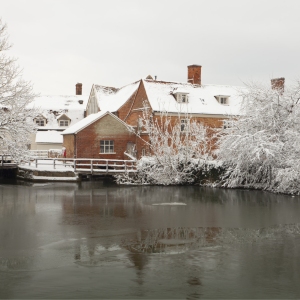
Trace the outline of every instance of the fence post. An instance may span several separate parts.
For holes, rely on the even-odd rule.
[[[2,154],[1,158],[2,156],[2,168],[4,164],[4,159]]]
[[[37,160],[39,159],[35,159],[35,165],[36,169],[38,165]]]
[[[76,159],[74,159],[74,173],[76,170]]]
[[[108,174],[108,160],[106,160],[106,171]]]
[[[55,170],[55,159],[53,159],[53,167]]]
[[[91,158],[91,173],[93,176],[93,160]]]
[[[127,171],[127,163],[128,162],[124,161],[124,170]]]

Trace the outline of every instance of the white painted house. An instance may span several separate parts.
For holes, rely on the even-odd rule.
[[[76,84],[76,95],[54,96],[55,95],[42,96],[36,97],[28,107],[29,108],[36,107],[40,112],[32,121],[37,125],[37,132],[31,136],[31,141],[30,150],[39,150],[62,149],[63,137],[61,133],[70,126],[74,125],[85,117],[85,112],[88,96],[82,95],[82,84]]]

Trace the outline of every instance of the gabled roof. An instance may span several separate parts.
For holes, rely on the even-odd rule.
[[[66,114],[72,121],[72,125],[73,124],[84,118],[84,109],[85,111],[88,96],[82,95],[68,95],[64,96],[58,95],[59,96],[52,95],[44,96],[35,97],[33,101],[26,107],[30,108],[34,108],[38,109],[43,116],[47,119],[47,124],[41,128],[46,129],[61,129],[57,121],[57,117],[62,114]],[[78,102],[79,100],[83,100],[83,105]]]
[[[223,85],[195,85],[188,83],[181,83],[147,80],[143,80],[143,82],[148,98],[149,103],[154,111],[164,111],[177,113],[177,112],[198,114],[221,115],[238,115],[240,112],[241,98],[239,95],[239,91],[246,88],[240,87],[235,87]],[[188,103],[178,103],[173,95],[177,92],[179,92],[188,94]],[[214,97],[218,95],[228,95],[229,97],[228,105],[220,104]]]
[[[39,119],[43,118],[47,120],[47,116],[45,114],[41,113],[39,113],[39,115],[38,113],[34,119]]]
[[[126,127],[127,127],[129,130],[130,126],[124,122],[112,113],[108,111],[107,112],[101,111],[95,114],[92,114],[83,119],[75,124],[76,125],[71,126],[61,133],[63,135],[72,134],[76,134],[93,123],[97,121],[103,117],[107,115],[109,115],[114,118],[121,123]]]
[[[137,91],[140,81],[137,81],[133,83],[120,88],[116,88],[103,86],[99,85],[94,85],[94,90],[98,101],[98,105],[101,111],[107,111],[114,112],[118,110],[122,105],[124,105],[127,100]]]
[[[69,120],[72,120],[64,113],[61,114],[56,117],[57,120],[59,120],[63,117],[64,117]]]

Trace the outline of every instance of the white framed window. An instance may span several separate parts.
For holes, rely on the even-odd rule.
[[[227,97],[220,97],[220,100],[219,100],[221,104],[227,104]]]
[[[188,103],[188,95],[186,94],[178,93],[176,98],[177,100],[177,102],[182,103]]]
[[[69,120],[59,120],[59,126],[64,127],[69,126]]]
[[[181,94],[181,103],[187,103],[188,101],[188,96],[185,94]]]
[[[188,120],[186,119],[182,119],[180,120],[181,122],[180,127],[181,131],[185,131],[187,128]]]
[[[45,120],[43,119],[36,119],[35,123],[36,121],[36,125],[41,126],[45,126]]]
[[[114,153],[114,141],[112,140],[101,140],[100,143],[100,153]]]
[[[146,149],[144,148],[142,148],[142,156],[146,156]]]
[[[220,104],[224,105],[228,105],[229,101],[229,96],[228,96],[218,95],[220,96],[215,96],[215,97],[218,101]]]

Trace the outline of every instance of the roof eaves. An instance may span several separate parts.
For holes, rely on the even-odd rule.
[[[69,132],[65,133],[63,132],[60,134],[64,135],[71,134],[76,134],[84,129],[93,123],[97,121],[103,117],[103,116],[107,114],[107,112],[102,115],[100,115],[95,119],[94,119],[87,123],[85,125],[73,132],[67,133]],[[76,124],[78,123],[74,124],[74,127]],[[67,128],[66,131],[68,130]]]

